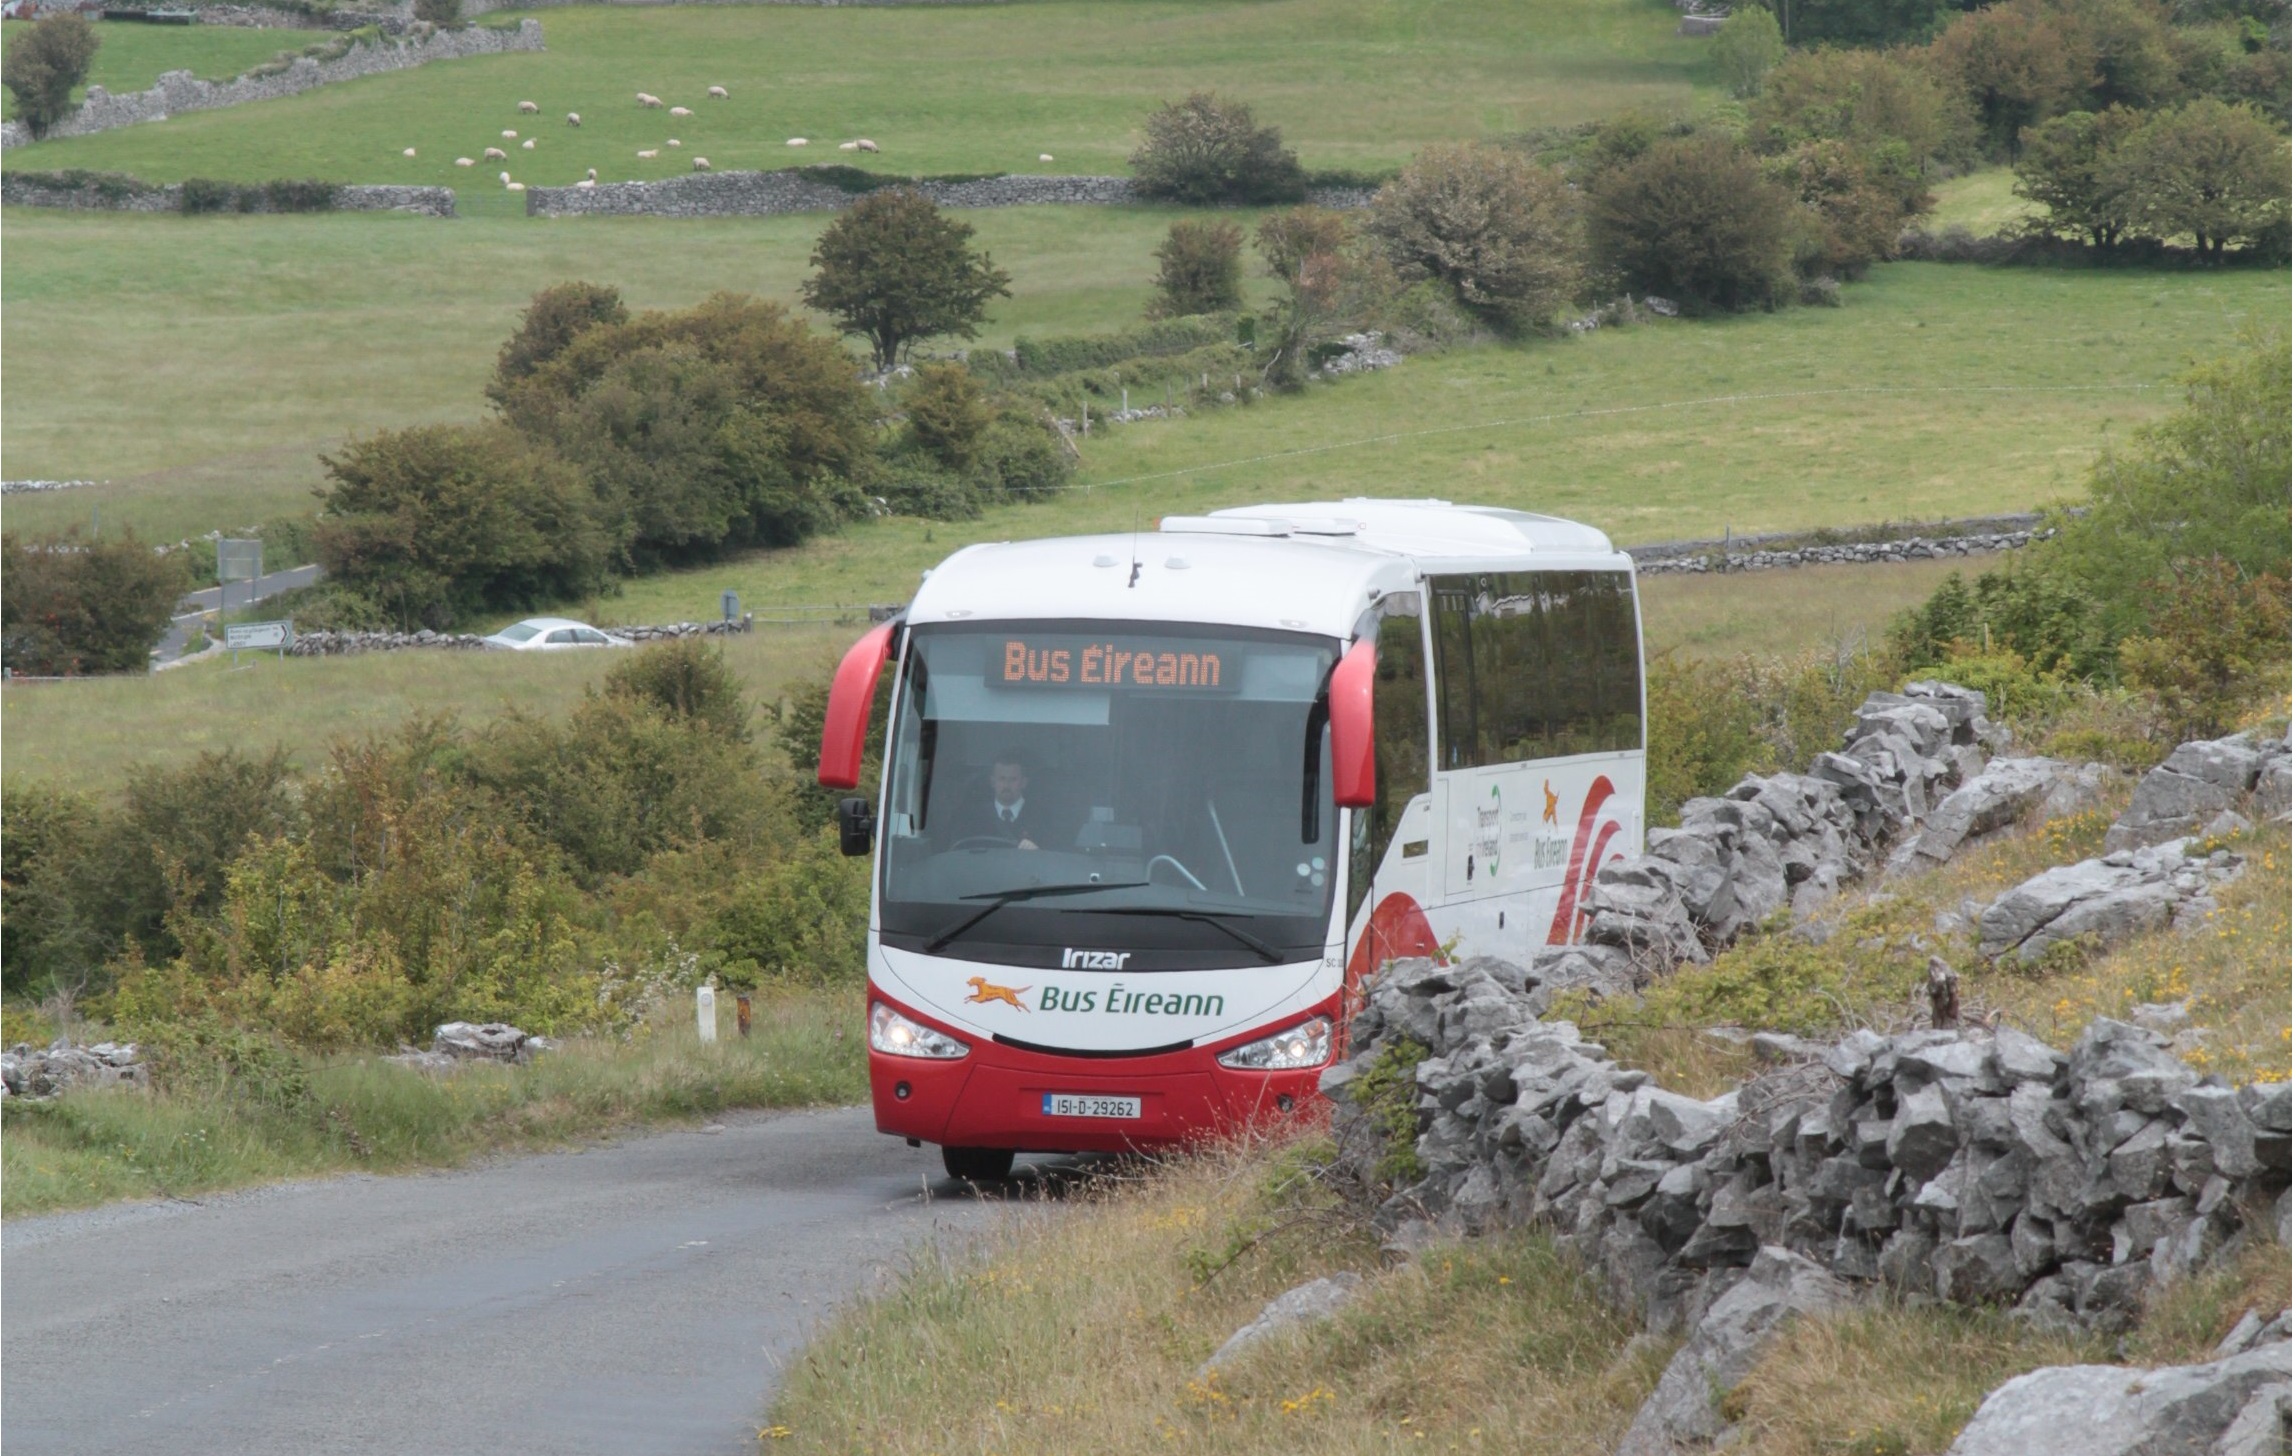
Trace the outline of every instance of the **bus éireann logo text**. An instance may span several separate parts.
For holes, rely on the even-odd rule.
[[[1027,684],[1132,687],[1221,688],[1223,663],[1218,652],[1129,649],[1114,643],[1091,643],[1080,648],[1056,647],[1037,648],[1020,639],[1009,639],[1004,643],[1000,680],[1005,685]]]

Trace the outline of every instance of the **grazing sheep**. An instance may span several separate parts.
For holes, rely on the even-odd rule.
[[[511,175],[506,171],[498,173],[500,182],[507,187],[511,182]]]
[[[519,134],[515,129],[505,129],[501,134],[504,139],[514,140],[518,138]]]
[[[597,172],[595,167],[586,169],[586,179],[591,182],[595,182],[597,178]]]
[[[455,160],[454,165],[465,168],[472,167],[476,164],[474,159],[467,157],[460,157]]]
[[[506,190],[514,192],[522,192],[526,190],[526,185],[522,183],[514,181],[505,183]]]
[[[502,149],[490,146],[483,151],[482,155],[485,160],[492,161],[507,160],[507,153]]]
[[[521,143],[521,149],[531,151],[536,149],[536,139],[527,139]]]
[[[638,151],[637,155],[639,159],[646,160],[652,160],[658,158],[660,154],[659,149],[649,149]]]
[[[669,114],[674,118],[682,118],[689,117],[694,114],[690,109],[682,106],[676,106],[669,109]]]
[[[407,158],[412,158],[416,157],[417,153],[415,148],[410,147],[403,150],[402,155]]]
[[[577,189],[594,189],[597,184],[594,179],[586,178],[578,181],[574,184]]]
[[[871,139],[861,138],[856,141],[857,148],[863,152],[874,154],[880,151],[879,145]]]
[[[573,112],[569,112],[566,117],[566,124],[571,127],[580,128],[582,123],[579,113]]]
[[[1052,154],[1046,153],[1040,153],[1038,159],[1040,162],[1049,163],[1055,160]]]
[[[843,151],[852,152],[858,151],[860,145],[855,141],[847,141],[839,144],[839,150]]]
[[[648,93],[638,92],[637,97],[638,102],[642,107],[651,108],[660,108],[663,104],[659,98]]]
[[[517,105],[517,110],[522,114],[537,114],[539,110],[538,104],[530,100],[521,100]]]
[[[809,144],[808,139],[804,137],[791,137],[786,141],[785,145],[792,147],[803,147]]]
[[[666,140],[666,145],[671,148],[676,149],[682,147],[682,142],[676,138],[671,138]]]
[[[692,159],[693,170],[699,172],[707,172],[711,170],[711,164],[707,158],[698,156]]]
[[[714,99],[729,99],[729,94],[726,87],[714,85],[707,88],[707,95]]]

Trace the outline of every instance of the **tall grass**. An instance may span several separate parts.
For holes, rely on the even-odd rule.
[[[15,1217],[136,1197],[180,1197],[280,1178],[356,1170],[384,1172],[453,1164],[480,1153],[547,1146],[648,1122],[711,1115],[731,1110],[850,1103],[866,1093],[858,1000],[849,992],[790,992],[760,1004],[755,1036],[702,1045],[689,1021],[656,1028],[627,1043],[577,1040],[520,1068],[474,1063],[442,1076],[362,1057],[310,1063],[306,1087],[279,1090],[194,1079],[199,1085],[73,1094],[44,1103],[0,1103],[0,1214]]]

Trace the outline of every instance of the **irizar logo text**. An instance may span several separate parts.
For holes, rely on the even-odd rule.
[[[1100,950],[1085,950],[1065,947],[1062,952],[1061,969],[1076,969],[1116,971],[1123,969],[1131,953]]]

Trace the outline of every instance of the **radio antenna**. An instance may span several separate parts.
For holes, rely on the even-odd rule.
[[[1136,505],[1132,532],[1131,555],[1131,568],[1127,585],[1128,589],[1135,588],[1143,568],[1143,563],[1140,557],[1138,545],[1139,525],[1139,511]]]

